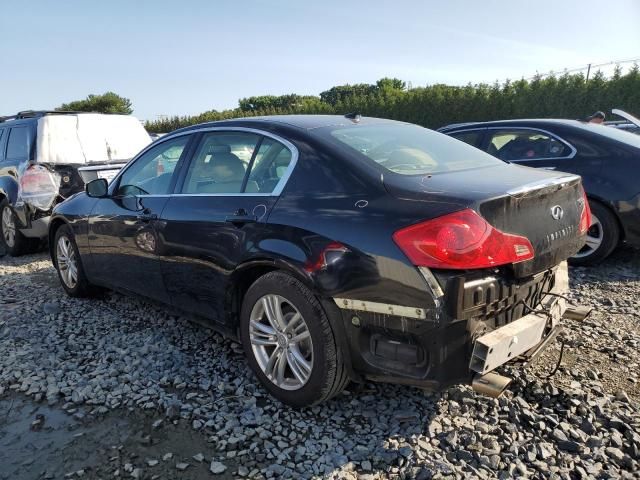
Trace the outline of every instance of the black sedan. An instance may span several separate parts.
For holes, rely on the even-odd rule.
[[[49,232],[50,254],[68,295],[87,296],[101,286],[149,298],[186,312],[242,342],[251,368],[270,393],[293,407],[319,403],[340,392],[348,382],[369,380],[398,382],[436,389],[458,382],[472,382],[477,390],[498,395],[509,381],[492,371],[511,359],[534,352],[554,336],[566,306],[561,296],[567,287],[566,259],[582,248],[590,216],[579,177],[511,165],[438,133],[411,124],[352,116],[290,116],[244,119],[204,124],[179,130],[157,140],[130,162],[109,185],[100,179],[56,208]],[[165,162],[167,151],[176,162]]]
[[[580,175],[587,193],[592,213],[592,221],[585,246],[570,261],[577,265],[590,265],[602,261],[623,241],[640,248],[640,184],[637,179],[640,163],[640,136],[608,126],[569,120],[533,119],[461,124],[443,127],[439,131],[472,145],[502,160],[532,167],[575,173]]]

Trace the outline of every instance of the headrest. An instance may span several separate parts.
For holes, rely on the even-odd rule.
[[[231,153],[231,149],[230,146],[226,145],[213,145],[209,147],[209,152],[210,154]]]

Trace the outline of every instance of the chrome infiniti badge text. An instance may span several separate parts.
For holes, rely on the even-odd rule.
[[[571,236],[575,233],[575,226],[568,226],[560,230],[547,234],[545,238],[547,244],[549,245],[553,243],[554,241]]]

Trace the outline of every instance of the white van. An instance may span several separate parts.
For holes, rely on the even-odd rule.
[[[84,189],[85,183],[97,178],[111,179],[139,151],[152,141],[138,118],[128,115],[70,112],[28,111],[7,117],[0,117],[0,248],[12,255],[19,255],[34,250],[46,236],[49,216],[55,204]]]

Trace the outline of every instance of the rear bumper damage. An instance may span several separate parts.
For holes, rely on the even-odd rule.
[[[437,310],[433,310],[334,298],[336,305],[340,308],[355,377],[369,380],[413,385],[432,390],[438,390],[454,384],[463,383],[471,384],[480,393],[497,396],[503,392],[510,380],[495,373],[495,369],[514,360],[531,362],[548,347],[562,330],[562,317],[585,318],[589,310],[570,308],[564,297],[568,292],[568,265],[564,263],[532,279],[506,284],[494,278],[466,281],[457,292],[458,301],[472,292],[474,306],[469,308],[466,302],[456,301],[455,311],[465,318],[454,318],[447,313],[453,310],[446,302],[446,294],[440,297]]]

